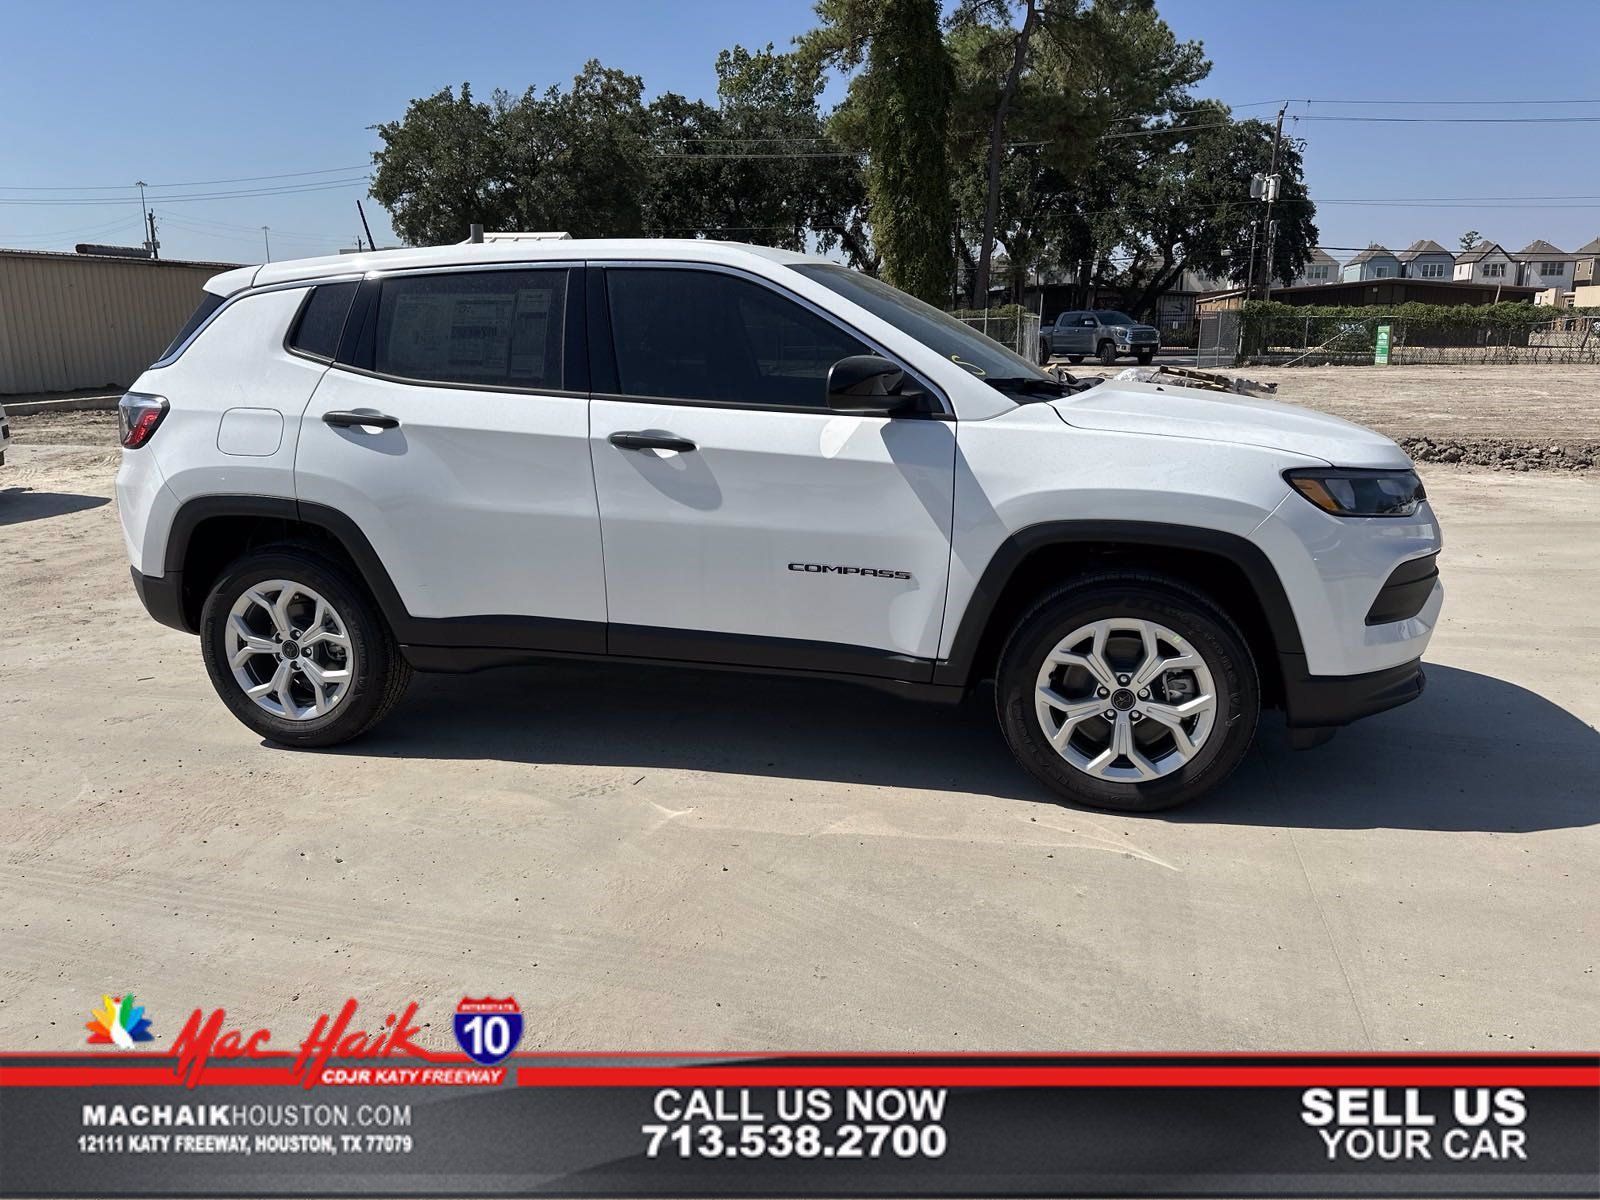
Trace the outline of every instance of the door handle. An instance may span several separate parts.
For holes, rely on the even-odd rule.
[[[390,429],[397,428],[400,424],[398,418],[380,413],[345,411],[330,411],[323,415],[322,420],[329,426],[343,428],[362,426]]]
[[[636,432],[614,432],[607,438],[610,443],[620,448],[628,450],[661,449],[684,453],[696,450],[697,446],[693,441],[668,434],[652,434]]]

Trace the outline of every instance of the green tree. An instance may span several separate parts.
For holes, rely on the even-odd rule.
[[[1474,229],[1462,233],[1458,239],[1459,250],[1463,253],[1473,248],[1481,239],[1482,235],[1478,230]]]
[[[1149,147],[1138,174],[1141,186],[1131,191],[1123,242],[1132,259],[1121,280],[1135,314],[1148,314],[1158,297],[1170,289],[1186,270],[1243,282],[1248,271],[1252,232],[1262,205],[1248,196],[1251,175],[1267,171],[1272,159],[1275,128],[1262,120],[1232,121],[1222,105],[1208,105],[1204,111],[1187,115],[1188,128],[1178,145]],[[1283,139],[1276,162],[1282,180],[1276,206],[1271,275],[1286,285],[1304,269],[1316,244],[1315,210],[1304,181],[1301,151],[1293,139]]]
[[[389,211],[395,232],[409,245],[463,240],[469,223],[479,220],[494,227],[509,222],[512,213],[511,182],[500,154],[499,128],[507,99],[499,93],[490,104],[474,100],[469,84],[462,83],[459,96],[449,87],[431,96],[412,101],[402,119],[374,127],[384,146],[373,155],[376,169],[370,194]]]
[[[970,267],[971,303],[982,303],[987,287],[982,258],[997,244],[1005,248],[1013,296],[1019,296],[1027,274],[1052,256],[1083,267],[1115,243],[1099,211],[1119,202],[1110,182],[1128,183],[1129,134],[1137,135],[1192,104],[1188,88],[1207,74],[1210,67],[1197,43],[1179,42],[1148,0],[964,0],[952,19],[949,42],[958,80],[952,143],[964,262]]]
[[[829,126],[842,145],[866,154],[866,189],[873,242],[885,279],[930,303],[946,303],[951,296],[952,214],[947,142],[953,74],[941,31],[939,0],[817,0],[818,28],[798,40],[801,60],[811,72],[831,67],[852,73],[846,97]]]
[[[859,161],[830,137],[817,103],[822,84],[817,74],[797,72],[794,58],[767,47],[753,52],[737,45],[717,57],[718,102],[715,106],[667,93],[649,105],[654,151],[645,200],[647,233],[665,236],[703,235],[803,251],[813,240],[825,250],[842,245],[854,265],[870,265],[872,258],[865,223],[865,196]]]

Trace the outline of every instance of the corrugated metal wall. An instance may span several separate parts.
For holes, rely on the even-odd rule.
[[[88,256],[0,251],[0,395],[127,386],[157,357],[198,305],[205,280],[228,268],[220,264],[160,263]]]

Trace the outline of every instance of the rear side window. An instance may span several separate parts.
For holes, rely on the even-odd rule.
[[[224,297],[208,292],[202,294],[202,299],[196,309],[156,361],[164,360],[175,352],[225,301]]]
[[[379,374],[470,387],[503,387],[560,390],[563,384],[563,349],[567,272],[565,268],[446,273],[385,279],[379,292],[372,368]]]
[[[290,349],[326,361],[332,361],[335,356],[346,317],[358,286],[355,281],[315,286],[302,306],[289,340]]]
[[[756,283],[724,273],[681,269],[619,268],[605,272],[621,393],[629,396],[802,409],[827,409],[826,380],[831,365],[848,356],[872,353],[869,347],[802,305]]]

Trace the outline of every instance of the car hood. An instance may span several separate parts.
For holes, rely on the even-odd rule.
[[[1068,424],[1078,428],[1196,439],[1276,449],[1348,467],[1408,467],[1411,460],[1390,438],[1343,419],[1294,405],[1215,392],[1132,381],[1111,381],[1049,403]]]

